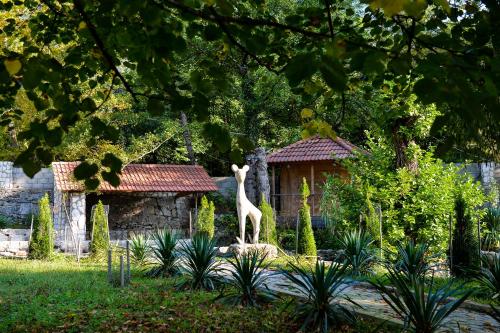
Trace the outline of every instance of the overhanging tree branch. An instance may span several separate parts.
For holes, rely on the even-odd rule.
[[[108,64],[122,83],[127,91],[132,95],[133,99],[137,102],[137,94],[133,90],[129,83],[123,76],[115,64],[113,59],[111,55],[107,50],[102,40],[97,32],[96,28],[91,21],[84,9],[83,3],[79,0],[74,0],[73,2],[75,8],[82,18],[90,32],[97,46]]]

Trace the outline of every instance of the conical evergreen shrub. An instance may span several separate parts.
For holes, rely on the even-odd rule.
[[[90,247],[91,256],[95,258],[104,258],[108,249],[110,245],[110,239],[108,227],[108,223],[106,213],[104,209],[104,205],[100,199],[95,208],[93,217],[92,226],[93,224],[92,233],[92,239]]]
[[[269,203],[267,203],[266,198],[262,192],[261,198],[261,202],[259,208],[261,210],[262,214],[260,229],[260,241],[263,242],[274,245],[278,244],[277,240],[276,223],[274,215],[273,209]]]
[[[46,193],[39,201],[39,213],[35,221],[33,232],[29,246],[29,257],[33,259],[49,259],[53,255],[54,243],[54,231],[52,215],[49,197]]]
[[[213,201],[209,201],[206,196],[203,196],[201,200],[201,206],[198,212],[198,215],[196,223],[196,232],[202,234],[206,234],[209,238],[213,238],[215,232],[214,215],[215,211],[215,207]]]
[[[316,256],[317,254],[316,246],[313,232],[310,211],[310,207],[307,202],[310,192],[306,179],[307,178],[303,178],[302,184],[300,188],[301,197],[302,197],[301,207],[299,211],[298,243],[298,254],[301,254],[309,256]]]
[[[451,256],[452,260],[452,274],[456,276],[462,276],[466,275],[478,267],[479,262],[478,243],[478,239],[475,230],[476,230],[475,226],[468,213],[466,203],[463,197],[460,196],[455,199],[455,224],[452,242]]]

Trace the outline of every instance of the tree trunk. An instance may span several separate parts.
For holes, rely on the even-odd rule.
[[[395,167],[398,169],[399,168],[407,167],[410,171],[417,172],[418,170],[418,162],[416,158],[408,158],[407,150],[409,145],[414,141],[408,138],[406,134],[401,132],[401,127],[407,127],[411,126],[415,123],[418,118],[414,116],[408,116],[410,117],[401,118],[397,119],[393,124],[391,128],[392,135],[392,139],[396,157]]]
[[[188,125],[187,116],[184,112],[181,112],[180,117],[180,122],[183,129],[183,135],[188,155],[189,160],[192,165],[196,165],[197,164],[192,145],[191,136]]]

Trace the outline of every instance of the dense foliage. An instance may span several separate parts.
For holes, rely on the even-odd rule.
[[[108,218],[101,200],[100,199],[95,207],[92,218],[92,231],[90,246],[90,251],[92,256],[96,258],[104,258],[110,245],[110,239],[108,222]]]
[[[278,245],[277,237],[276,224],[276,220],[274,214],[273,208],[266,200],[263,193],[261,197],[261,202],[258,208],[261,210],[262,214],[260,232],[260,241],[264,242],[269,244]]]
[[[196,233],[203,233],[209,236],[207,237],[213,238],[215,231],[215,226],[214,222],[215,218],[214,215],[215,211],[215,207],[213,201],[209,201],[206,196],[202,196],[201,200],[201,204],[199,208],[198,213],[196,224]]]
[[[303,180],[299,190],[301,195],[301,206],[299,210],[298,232],[297,236],[298,240],[297,249],[298,254],[301,254],[309,256],[316,256],[317,253],[313,230],[312,227],[310,208],[309,204],[307,202],[310,192],[307,182],[306,178],[303,178]]]
[[[409,157],[417,166],[416,170],[406,166],[395,168],[396,157],[392,145],[385,139],[371,137],[367,143],[371,154],[359,154],[354,161],[345,161],[344,164],[352,177],[350,182],[330,175],[325,183],[322,207],[329,213],[329,222],[336,225],[336,230],[346,230],[358,226],[361,214],[370,209],[367,201],[381,206],[382,216],[382,230],[385,248],[393,251],[398,242],[405,239],[427,243],[431,252],[445,254],[448,247],[449,219],[453,214],[455,197],[460,192],[470,209],[471,218],[477,219],[482,215],[481,205],[485,202],[485,197],[479,184],[473,182],[469,176],[460,173],[457,166],[444,163],[433,156],[432,151],[426,152],[416,145],[412,145]]]
[[[29,257],[33,259],[49,259],[52,257],[54,250],[54,237],[55,237],[50,200],[48,194],[45,194],[39,201],[39,206],[38,204],[39,211],[33,227],[33,232],[29,246]]]
[[[374,115],[373,120],[394,125],[394,135],[405,145],[397,124],[412,123],[405,101],[415,94],[419,103],[434,103],[441,113],[433,124],[432,133],[441,149],[457,146],[489,156],[498,155],[498,85],[499,79],[498,42],[500,5],[494,0],[450,1],[371,0],[311,1],[270,0],[266,1],[130,1],[32,1],[3,1],[0,7],[3,46],[0,52],[0,103],[3,134],[0,143],[8,154],[31,175],[60,154],[59,148],[71,138],[89,160],[75,170],[75,178],[85,180],[88,188],[96,188],[101,178],[117,186],[123,159],[123,149],[101,149],[116,147],[116,142],[131,143],[140,129],[146,128],[153,138],[134,158],[138,158],[168,141],[164,148],[186,160],[195,151],[196,141],[189,145],[189,126],[174,126],[183,114],[198,122],[195,130],[211,144],[198,145],[199,152],[219,151],[209,162],[221,166],[217,158],[240,160],[243,153],[262,140],[276,143],[297,134],[295,128],[281,128],[275,124],[300,124],[299,110],[305,107],[304,136],[318,132],[329,135],[344,122],[355,124],[357,119],[366,119],[364,106],[384,92],[399,97],[386,100],[386,113]],[[110,120],[125,108],[144,110],[156,118],[120,128]],[[167,134],[183,134],[173,138],[159,130],[168,120],[170,124]],[[346,115],[347,108],[362,110],[354,116]],[[240,132],[230,125],[232,119],[238,119]],[[99,143],[99,154],[88,154]],[[238,110],[237,115],[228,115],[227,110]]]

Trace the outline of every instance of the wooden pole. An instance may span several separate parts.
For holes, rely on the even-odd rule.
[[[296,249],[295,254],[298,255],[298,246],[299,230],[299,212],[297,213],[296,226]]]
[[[452,216],[450,213],[449,218],[449,248],[450,266],[450,275],[453,268],[453,251],[452,232]]]
[[[276,188],[275,187],[275,167],[273,164],[272,168],[272,172],[271,189],[271,196],[272,200],[271,201],[273,210],[277,209],[276,208],[275,201]]]
[[[108,282],[111,283],[112,283],[112,250],[110,249],[108,249]]]
[[[125,280],[124,263],[124,259],[123,255],[120,255],[120,286],[123,287],[125,286]]]
[[[311,169],[310,167],[311,175],[311,187],[312,205],[312,214],[310,215],[314,216],[315,214],[315,196],[314,179],[314,164],[311,164]]]
[[[482,267],[481,252],[481,234],[480,221],[481,220],[477,219],[477,224],[478,242],[478,253],[480,262],[480,266]]]
[[[126,243],[126,255],[127,273],[127,284],[129,284],[131,280],[131,275],[130,258],[130,248],[129,241],[127,238]]]
[[[189,213],[189,238],[192,239],[192,213],[190,208]]]

